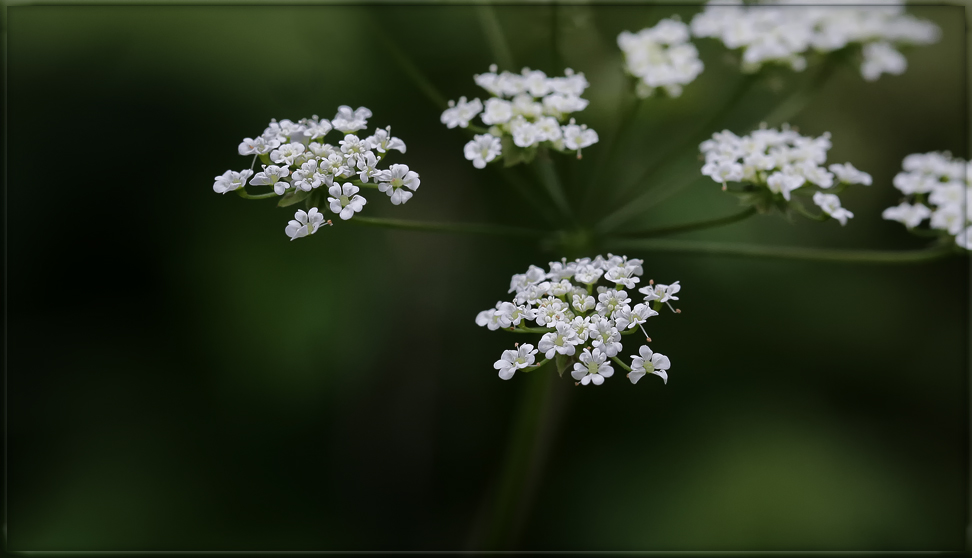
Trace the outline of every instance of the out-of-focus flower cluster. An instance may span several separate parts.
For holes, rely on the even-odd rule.
[[[953,236],[957,244],[964,249],[972,250],[972,210],[967,202],[972,192],[972,164],[953,157],[947,152],[933,152],[924,154],[910,154],[902,162],[903,171],[895,176],[893,184],[906,198],[898,205],[885,209],[882,215],[884,219],[901,222],[910,230],[930,230],[939,234]],[[927,228],[918,229],[928,219]]]
[[[243,189],[245,185],[270,187],[281,198],[278,205],[284,207],[304,201],[310,212],[299,211],[285,230],[291,240],[312,234],[323,224],[331,224],[315,206],[326,201],[327,208],[343,220],[351,219],[368,202],[360,193],[361,188],[374,188],[388,196],[392,204],[399,205],[408,201],[420,185],[419,175],[403,164],[393,164],[384,169],[378,168],[390,151],[406,152],[406,145],[402,140],[391,135],[391,127],[375,129],[374,134],[363,136],[372,113],[366,107],[353,108],[341,105],[332,120],[322,119],[316,115],[296,121],[273,119],[260,137],[244,139],[237,149],[240,155],[253,156],[253,165],[258,157],[263,163],[260,171],[254,174],[254,170],[228,171],[215,179],[214,192],[223,194]],[[342,134],[336,145],[323,141],[332,130]]]
[[[663,19],[653,27],[643,29],[636,34],[626,31],[619,34],[617,42],[624,55],[626,72],[638,79],[636,86],[636,94],[643,99],[649,96],[660,87],[669,97],[677,97],[681,95],[683,86],[693,81],[703,71],[704,66],[699,58],[697,48],[689,41],[690,35],[688,25],[676,19]]]
[[[806,56],[808,52],[828,53],[852,46],[859,48],[862,56],[860,71],[865,80],[874,81],[884,73],[901,74],[907,69],[907,61],[898,48],[916,45],[925,45],[937,42],[941,30],[933,23],[904,13],[904,5],[893,0],[881,3],[899,5],[813,6],[787,4],[807,4],[799,0],[746,5],[719,0],[710,4],[690,22],[695,37],[709,37],[721,40],[728,49],[741,51],[743,71],[755,73],[764,63],[785,64],[800,72],[807,66]]]
[[[641,346],[630,367],[620,359],[623,336],[641,332],[650,343],[644,324],[665,305],[676,312],[669,301],[677,301],[680,286],[677,281],[669,285],[649,283],[640,288],[643,260],[610,255],[549,263],[549,271],[533,265],[524,273],[512,276],[509,292],[513,294],[512,301],[499,301],[494,308],[480,312],[475,323],[491,330],[501,329],[522,334],[543,334],[536,344],[517,344],[515,349],[506,350],[493,366],[503,380],[510,379],[518,371],[531,372],[553,359],[560,375],[567,369],[578,383],[584,385],[600,385],[614,373],[613,362],[630,372],[626,375],[633,384],[646,374],[655,374],[666,382],[670,361],[666,356],[652,351],[646,344]],[[640,301],[633,302],[626,289],[638,289]],[[538,363],[538,351],[544,359]]]
[[[731,190],[744,204],[751,205],[764,212],[776,207],[785,212],[792,208],[803,211],[803,206],[791,196],[795,193],[811,196],[814,203],[827,215],[843,224],[854,215],[842,206],[837,195],[844,187],[854,184],[871,185],[872,179],[870,175],[855,168],[849,163],[824,166],[831,145],[829,132],[817,138],[803,136],[785,125],[780,130],[761,128],[746,136],[738,136],[727,130],[715,134],[699,146],[706,160],[701,173],[710,177],[727,191],[727,182],[744,183],[744,190]]]
[[[483,102],[478,98],[468,100],[463,96],[457,101],[449,101],[449,107],[441,114],[441,122],[449,128],[468,128],[472,120],[478,116],[487,129],[465,145],[463,154],[477,168],[483,168],[489,163],[502,158],[507,166],[532,160],[538,146],[560,151],[576,151],[579,157],[582,149],[598,142],[598,134],[584,125],[578,125],[570,115],[587,107],[588,101],[580,97],[589,85],[583,74],[567,69],[563,77],[549,77],[542,71],[524,68],[520,74],[507,72],[497,73],[497,65],[492,65],[489,72],[474,76],[474,82],[494,96]]]

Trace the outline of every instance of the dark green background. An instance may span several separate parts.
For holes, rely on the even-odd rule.
[[[8,550],[181,550],[462,549],[469,545],[497,474],[517,397],[538,374],[500,382],[490,364],[515,340],[474,326],[475,314],[505,295],[510,275],[557,257],[526,243],[370,229],[343,223],[291,244],[282,231],[292,212],[211,192],[212,176],[249,164],[235,152],[241,138],[260,133],[270,118],[330,117],[340,103],[372,108],[371,126],[389,126],[409,145],[404,161],[423,178],[414,200],[397,209],[373,192],[365,215],[541,225],[492,171],[477,171],[461,156],[465,136],[438,123],[439,112],[397,68],[379,34],[396,41],[447,97],[485,95],[471,80],[494,60],[472,7],[12,7],[8,9],[8,362]],[[564,416],[521,543],[526,549],[632,549],[962,549],[967,515],[967,422],[968,259],[898,267],[754,260],[629,252],[645,259],[646,277],[683,283],[681,316],[663,315],[654,327],[655,348],[673,359],[670,386],[649,377],[633,387],[619,374],[599,389],[575,388],[564,378]],[[921,246],[899,224],[881,221],[880,211],[898,199],[889,182],[908,153],[947,149],[965,154],[964,10],[925,6],[911,11],[942,26],[942,42],[908,52],[909,71],[868,84],[850,69],[841,70],[794,122],[807,134],[833,133],[832,162],[850,161],[873,175],[875,184],[841,196],[856,216],[846,227],[766,216],[693,237],[786,245],[895,249]],[[559,58],[589,78],[591,106],[578,117],[606,136],[615,124],[624,81],[614,37],[678,12],[688,21],[695,8],[561,7],[557,15]],[[740,76],[719,44],[698,40],[707,69],[679,100],[649,100],[619,162],[600,176],[589,175],[597,146],[580,162],[564,159],[561,169],[604,192],[587,211],[596,216],[615,188],[716,106]],[[550,7],[496,8],[517,63],[553,72]],[[735,202],[704,178],[655,208],[642,224],[667,224],[732,213]],[[740,114],[764,110],[757,97]]]

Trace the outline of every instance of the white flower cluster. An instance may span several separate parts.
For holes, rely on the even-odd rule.
[[[853,214],[842,207],[836,194],[821,191],[832,189],[839,192],[846,185],[857,184],[869,185],[873,182],[870,175],[855,168],[850,163],[829,165],[829,169],[824,167],[831,144],[829,132],[817,138],[802,136],[785,125],[780,130],[761,128],[746,136],[740,137],[727,130],[715,134],[699,146],[706,159],[701,173],[724,185],[725,191],[727,182],[747,183],[759,193],[765,194],[763,210],[771,203],[788,206],[793,192],[812,194],[814,203],[826,214],[844,224]]]
[[[249,179],[250,186],[270,186],[276,195],[283,196],[280,205],[290,205],[306,199],[309,206],[319,199],[318,189],[323,188],[327,193],[327,208],[343,220],[348,220],[366,204],[366,199],[358,193],[361,188],[374,188],[388,196],[392,204],[399,205],[408,201],[420,185],[419,175],[403,164],[393,164],[385,169],[377,168],[391,150],[405,153],[406,145],[402,140],[391,135],[391,128],[376,129],[372,135],[361,137],[357,133],[367,129],[371,111],[364,107],[341,106],[332,120],[320,119],[317,115],[294,122],[286,119],[280,121],[272,120],[261,136],[254,138],[245,138],[238,148],[238,154],[262,159],[262,170],[254,174],[253,170],[227,171],[215,179],[213,190],[220,194],[243,189]],[[285,230],[291,240],[314,233],[325,220],[315,206],[307,214],[299,210]],[[335,145],[325,142],[324,138],[332,129],[344,135]]]
[[[801,0],[789,2],[766,2],[755,5],[744,5],[740,2],[720,2],[709,4],[704,11],[693,18],[691,28],[695,37],[710,37],[719,39],[731,50],[742,50],[743,71],[755,72],[765,63],[787,64],[798,72],[806,67],[806,55],[810,50],[822,53],[836,51],[852,45],[860,46],[863,59],[860,66],[861,75],[870,82],[878,79],[883,73],[902,74],[908,63],[897,47],[930,44],[939,40],[940,30],[934,23],[904,13],[904,4],[893,0],[881,3],[893,5],[855,6],[808,6]]]
[[[667,383],[668,358],[642,345],[629,368],[618,356],[622,350],[622,336],[641,332],[650,341],[643,324],[666,304],[673,310],[670,301],[677,301],[680,286],[677,281],[669,285],[656,284],[652,281],[637,291],[643,295],[642,301],[633,304],[626,290],[636,288],[643,273],[642,260],[609,254],[606,258],[602,256],[550,263],[549,271],[533,265],[525,273],[512,276],[509,292],[514,294],[512,301],[499,301],[494,308],[478,313],[476,324],[492,330],[501,329],[518,333],[543,333],[537,345],[518,343],[515,350],[506,350],[494,365],[502,379],[509,379],[519,370],[529,373],[555,358],[560,374],[572,366],[571,375],[581,385],[600,385],[615,373],[610,360],[629,371],[628,378],[633,384],[646,374],[658,375]],[[546,359],[536,363],[538,352]]]
[[[964,249],[972,250],[972,207],[967,202],[972,193],[972,164],[952,157],[948,152],[932,152],[924,154],[910,154],[902,161],[903,172],[898,173],[893,180],[893,185],[907,197],[900,205],[886,208],[881,216],[885,219],[901,222],[909,229],[914,229],[929,218],[929,228],[954,237],[957,244]]]
[[[508,164],[529,160],[529,155],[513,160],[508,152],[515,149],[528,150],[543,146],[560,151],[576,151],[579,157],[582,149],[598,142],[598,134],[584,125],[578,125],[569,115],[587,107],[588,101],[580,97],[589,85],[583,74],[567,69],[563,77],[549,77],[542,71],[524,68],[520,75],[504,71],[498,74],[496,65],[492,65],[488,73],[474,75],[475,82],[494,96],[483,102],[476,98],[470,101],[462,96],[458,102],[450,101],[449,106],[441,115],[441,122],[451,129],[456,127],[467,128],[477,115],[488,128],[487,133],[478,134],[464,146],[464,155],[477,168],[484,168],[486,164],[505,156]]]
[[[663,19],[653,27],[643,29],[636,34],[626,31],[619,34],[617,42],[624,55],[626,72],[639,79],[636,86],[636,94],[643,99],[650,96],[656,88],[662,88],[671,97],[681,96],[683,86],[693,81],[704,69],[696,48],[689,40],[690,36],[688,25],[676,19]]]

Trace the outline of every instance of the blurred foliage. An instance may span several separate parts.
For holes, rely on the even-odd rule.
[[[504,296],[510,275],[557,257],[518,241],[473,239],[337,225],[293,244],[283,234],[289,211],[212,193],[210,177],[247,164],[235,152],[241,138],[260,132],[271,117],[329,116],[339,104],[364,105],[408,143],[407,164],[422,174],[422,187],[409,205],[392,211],[377,197],[365,213],[405,218],[514,223],[524,218],[510,189],[492,173],[474,170],[462,156],[463,135],[438,124],[438,111],[392,63],[379,35],[386,34],[448,98],[480,94],[471,78],[494,61],[474,8],[458,6],[99,6],[19,6],[8,8],[8,548],[14,550],[171,550],[460,549],[469,544],[500,464],[516,398],[538,375],[500,382],[490,364],[515,340],[474,326],[475,313]],[[673,358],[670,387],[648,378],[632,388],[619,376],[598,389],[571,388],[558,438],[522,537],[525,548],[627,550],[963,549],[967,492],[967,422],[968,262],[961,258],[913,267],[878,267],[631,253],[646,258],[646,278],[683,282],[682,314],[652,334],[657,348]],[[874,186],[848,192],[843,203],[857,215],[847,227],[763,217],[690,237],[799,245],[901,249],[921,243],[878,214],[897,198],[889,183],[905,154],[946,149],[966,154],[964,16],[959,7],[923,6],[911,10],[944,28],[940,44],[908,52],[909,71],[868,84],[851,68],[838,73],[794,124],[808,134],[833,133],[832,161],[850,161],[875,177]],[[583,121],[604,134],[613,129],[627,85],[613,38],[623,29],[636,30],[678,12],[687,21],[697,8],[629,6],[496,7],[516,63],[554,72],[570,65],[593,83]],[[706,71],[679,99],[649,100],[617,165],[594,177],[597,148],[560,166],[572,183],[596,181],[600,208],[624,198],[613,188],[631,178],[718,102],[741,76],[720,45],[699,40]],[[733,212],[734,201],[706,178],[676,193],[643,218],[643,224],[668,224]],[[769,91],[761,91],[743,109],[758,114]],[[805,75],[783,73],[779,87],[795,87]]]

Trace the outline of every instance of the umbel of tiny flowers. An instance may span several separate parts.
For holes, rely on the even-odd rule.
[[[881,3],[892,5],[824,6],[793,6],[782,0],[777,2],[762,2],[758,5],[731,4],[713,1],[690,22],[693,36],[717,38],[729,49],[740,52],[743,72],[755,72],[765,64],[782,64],[800,72],[808,66],[806,56],[812,52],[824,54],[844,49],[852,49],[860,58],[860,73],[865,80],[874,81],[885,73],[898,75],[907,69],[907,61],[898,48],[935,43],[941,35],[940,30],[934,23],[904,13],[904,3],[893,0]]]
[[[619,34],[617,41],[619,48],[624,52],[625,71],[637,79],[635,90],[638,97],[645,98],[650,96],[657,90],[664,91],[669,97],[677,97],[681,95],[683,86],[693,81],[703,71],[704,66],[699,58],[697,48],[689,41],[690,35],[688,26],[676,18],[662,20],[653,27],[643,29],[636,34],[626,31]]]
[[[752,206],[764,213],[776,208],[785,214],[796,212],[817,220],[833,218],[843,225],[854,215],[842,207],[837,194],[852,184],[871,185],[871,175],[858,170],[849,163],[826,166],[827,153],[831,146],[829,132],[817,138],[803,136],[784,124],[781,129],[768,129],[763,126],[749,135],[740,137],[727,130],[717,133],[699,146],[705,160],[701,173],[722,184],[722,189],[737,196],[742,204]],[[804,206],[798,196],[809,196],[822,213],[813,215]],[[740,189],[728,189],[729,182],[742,184]]]
[[[608,254],[607,256],[550,262],[549,270],[531,265],[526,272],[512,276],[509,291],[513,300],[497,302],[495,307],[478,313],[476,324],[491,330],[503,330],[520,334],[537,334],[541,336],[536,344],[516,344],[514,349],[506,350],[493,366],[504,380],[512,378],[516,371],[531,372],[553,361],[560,376],[568,369],[578,385],[602,385],[614,372],[611,361],[629,372],[635,370],[620,359],[624,336],[642,334],[645,342],[651,342],[644,324],[666,305],[676,313],[681,312],[671,306],[671,301],[677,301],[680,285],[677,281],[669,285],[657,284],[652,281],[638,290],[643,296],[642,302],[633,302],[626,289],[637,289],[643,274],[643,260]],[[661,355],[653,362],[647,345],[639,350],[649,355],[649,363],[634,361],[643,371],[655,362],[660,377],[667,381],[668,358]],[[545,359],[536,364],[534,355],[539,352]],[[641,375],[628,375],[632,383],[636,383]]]
[[[903,199],[899,205],[886,208],[882,215],[884,219],[898,221],[914,232],[953,237],[957,245],[967,250],[972,250],[972,206],[967,202],[972,194],[972,164],[951,156],[949,152],[933,152],[924,154],[910,154],[903,161],[903,170],[894,177],[893,184],[903,195]],[[926,227],[921,226],[927,218],[928,222]]]
[[[326,221],[316,207],[325,206],[343,220],[348,220],[363,209],[368,201],[360,193],[362,188],[372,188],[387,195],[393,205],[401,205],[409,200],[420,185],[419,175],[404,164],[393,164],[386,168],[379,168],[392,150],[404,154],[407,147],[402,140],[391,135],[391,127],[375,129],[373,134],[367,135],[362,131],[367,129],[371,111],[364,107],[340,106],[332,120],[322,119],[316,115],[296,121],[274,119],[259,137],[243,139],[238,148],[239,155],[252,156],[251,168],[239,172],[230,170],[215,178],[213,190],[222,194],[235,191],[245,198],[279,197],[278,206],[284,207],[303,202],[309,212],[299,211],[285,229],[291,240],[313,234]],[[245,188],[249,179],[249,186],[269,186],[273,193],[250,195]],[[342,135],[335,144],[325,142],[325,137],[334,130]],[[258,159],[262,160],[261,170],[254,174],[253,167]]]
[[[505,166],[531,161],[540,147],[562,152],[576,152],[579,159],[582,149],[598,142],[598,133],[582,124],[578,125],[570,115],[587,107],[588,101],[580,97],[589,85],[583,74],[567,69],[564,76],[550,78],[542,71],[524,68],[520,74],[506,72],[498,73],[495,63],[487,73],[474,75],[475,83],[493,95],[484,102],[477,98],[470,100],[463,96],[457,101],[449,101],[449,107],[441,115],[441,122],[449,128],[466,128],[478,133],[464,146],[464,155],[477,169],[502,159]],[[477,115],[485,128],[471,124]]]

